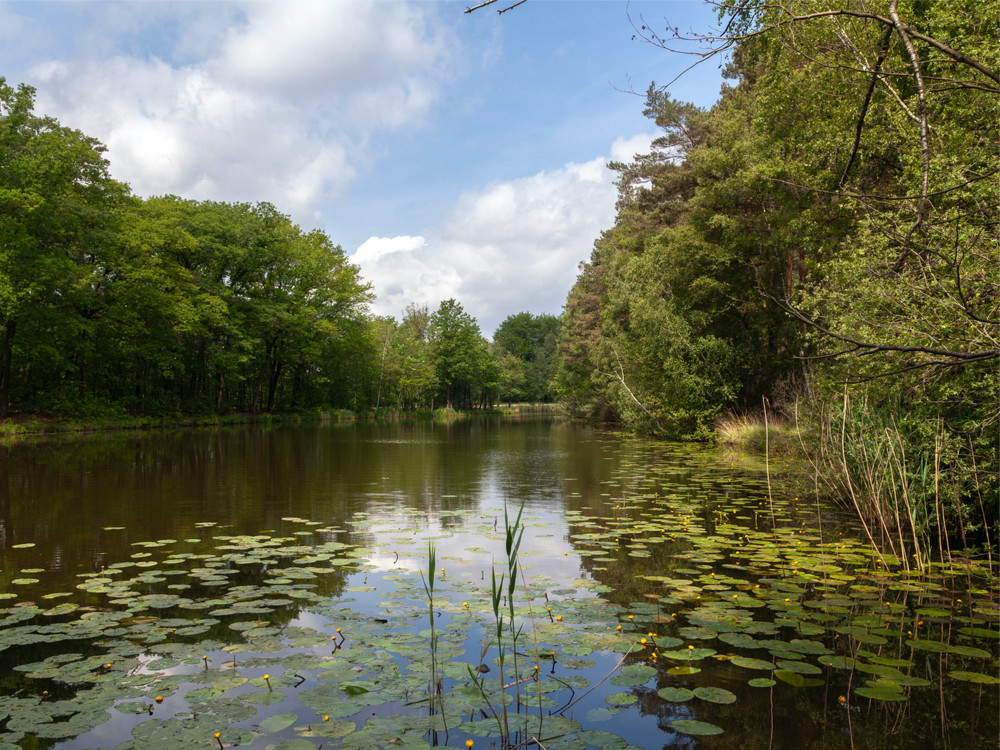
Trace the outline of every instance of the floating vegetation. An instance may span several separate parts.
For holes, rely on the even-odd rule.
[[[126,541],[121,559],[47,590],[39,560],[14,558],[0,610],[0,656],[10,671],[0,699],[0,748],[73,738],[87,747],[92,729],[118,750],[248,745],[279,748],[328,746],[351,748],[456,746],[480,737],[509,747],[534,737],[546,748],[626,748],[667,743],[665,732],[695,737],[742,732],[742,719],[777,701],[828,710],[841,731],[885,738],[878,716],[889,716],[897,704],[925,706],[942,699],[997,705],[998,689],[998,583],[977,566],[932,566],[919,576],[892,562],[890,569],[860,541],[816,526],[795,500],[769,502],[751,477],[736,487],[711,465],[696,471],[672,457],[677,448],[658,446],[617,464],[596,495],[567,492],[565,515],[541,503],[507,516],[504,505],[457,507],[432,513],[391,505],[374,506],[339,520],[285,515],[273,530],[244,535],[213,521],[161,532],[155,540]]]

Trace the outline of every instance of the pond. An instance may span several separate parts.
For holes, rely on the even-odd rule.
[[[400,748],[447,747],[642,748],[994,748],[998,734],[998,584],[977,564],[936,565],[922,573],[880,556],[834,509],[783,490],[778,475],[713,448],[632,440],[558,420],[489,418],[448,423],[257,426],[49,439],[0,447],[0,748]]]

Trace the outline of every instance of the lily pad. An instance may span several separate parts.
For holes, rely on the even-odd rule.
[[[298,719],[298,715],[291,713],[285,713],[281,714],[275,714],[267,717],[260,722],[260,726],[265,732],[272,733],[279,732],[295,723]]]
[[[666,687],[658,690],[657,693],[662,699],[672,702],[684,702],[689,700],[696,694],[690,689],[674,687]]]
[[[693,690],[694,696],[707,702],[722,704],[728,704],[733,703],[737,700],[737,696],[733,693],[725,689],[714,687],[698,687]]]
[[[957,680],[983,684],[1000,684],[1000,678],[995,675],[973,672],[956,670],[948,672],[948,676]]]
[[[618,706],[625,706],[633,704],[637,701],[637,697],[630,693],[614,693],[605,697],[605,701],[611,705]]]
[[[674,730],[684,734],[697,735],[716,735],[724,733],[724,730],[720,727],[711,723],[694,720],[684,719],[677,719],[670,722],[670,725]]]
[[[860,696],[874,700],[881,701],[901,702],[907,700],[901,689],[882,685],[884,686],[856,688],[855,693]]]

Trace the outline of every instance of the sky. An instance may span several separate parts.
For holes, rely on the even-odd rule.
[[[693,61],[636,39],[633,24],[709,31],[716,20],[703,0],[620,1],[616,0],[530,0],[508,12],[496,13],[514,0],[465,14],[468,3],[394,0],[164,1],[0,2],[0,78],[36,87],[36,110],[104,142],[112,174],[142,196],[176,194],[189,199],[272,203],[306,230],[320,228],[349,255],[377,295],[371,312],[399,318],[409,302],[435,308],[444,299],[455,298],[489,336],[505,317],[519,312],[558,314],[594,242],[614,222],[615,175],[605,165],[646,151],[657,129],[641,112],[649,83],[667,84]],[[675,98],[708,107],[718,98],[722,73],[714,60],[687,73],[668,89]]]

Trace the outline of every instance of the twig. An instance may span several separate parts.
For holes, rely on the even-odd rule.
[[[589,690],[582,694],[577,699],[570,703],[558,712],[559,714],[563,713],[588,695],[607,680],[618,670],[635,647],[634,642],[629,649],[607,675],[598,682],[593,685]]]
[[[905,236],[901,255],[893,270],[898,271],[909,248],[910,239],[918,227],[922,224],[928,199],[927,194],[929,189],[930,161],[929,131],[925,88],[920,67],[919,57],[898,15],[897,8],[898,0],[891,0],[889,12],[897,32],[907,52],[915,78],[918,96],[918,111],[920,126],[922,161],[921,197],[916,216]]]
[[[888,28],[883,36],[878,57],[872,70],[872,76],[857,120],[855,137],[851,153],[848,162],[838,183],[838,187],[843,187],[858,152],[864,123],[872,96],[881,72],[881,67],[887,55],[892,34],[892,29]]]

